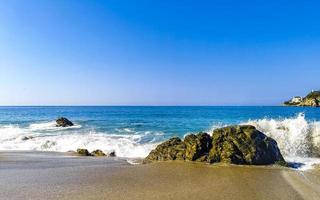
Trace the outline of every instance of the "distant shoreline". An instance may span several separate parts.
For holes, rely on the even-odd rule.
[[[32,107],[30,108],[35,107],[283,107],[283,105],[0,105],[0,109],[2,107]]]

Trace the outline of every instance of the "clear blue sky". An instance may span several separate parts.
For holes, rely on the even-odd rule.
[[[320,89],[320,4],[315,1],[166,1],[139,1],[47,0],[0,0],[0,105],[188,105],[276,105],[294,95],[305,95],[310,89]]]

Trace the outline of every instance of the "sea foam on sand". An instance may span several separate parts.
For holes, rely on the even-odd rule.
[[[71,127],[56,127],[54,121],[29,124],[31,125],[25,127],[21,127],[17,125],[0,125],[0,150],[23,150],[52,151],[65,152],[79,148],[86,148],[90,151],[97,149],[107,152],[115,151],[118,157],[133,158],[143,158],[147,156],[149,152],[159,144],[159,138],[163,138],[164,133],[155,131],[149,131],[137,132],[128,128],[118,130],[118,133],[112,133],[98,132],[94,130],[82,129],[81,125],[77,124]],[[276,140],[281,151],[286,160],[295,164],[298,169],[311,169],[313,164],[320,164],[320,158],[312,158],[310,155],[311,148],[314,146],[320,147],[320,122],[316,121],[307,121],[303,113],[299,113],[296,117],[280,119],[270,119],[266,118],[246,121],[240,124],[249,124],[255,126],[257,129]],[[215,124],[212,129],[224,126],[221,124]]]

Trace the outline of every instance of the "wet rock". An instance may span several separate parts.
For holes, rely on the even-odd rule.
[[[113,151],[109,153],[108,156],[111,157],[116,157],[116,153],[117,152]]]
[[[174,137],[163,143],[157,146],[156,149],[152,150],[149,155],[145,158],[144,163],[147,163],[153,161],[158,161],[177,160],[184,160],[185,158],[185,153],[186,147],[184,143],[180,138],[176,137]]]
[[[196,135],[192,134],[185,137],[184,141],[176,137],[169,140],[159,145],[144,159],[144,163],[155,161],[178,160],[198,161],[202,162],[215,163],[220,162],[236,164],[259,165],[263,165],[281,163],[285,163],[275,140],[266,136],[266,135],[259,131],[254,126],[246,125],[239,126],[230,126],[214,130],[211,138],[207,133],[200,133]]]
[[[195,161],[204,161],[207,159],[208,153],[211,148],[212,144],[212,141],[210,135],[206,133],[200,133],[196,135],[192,134],[185,137],[184,142],[186,149],[185,154],[185,158],[186,160]]]
[[[76,150],[77,155],[86,156],[93,156],[97,157],[102,156],[115,157],[116,155],[117,154],[113,151],[107,154],[102,151],[103,150],[98,149],[91,152],[91,153],[86,149],[79,148],[78,150],[77,148],[77,152]]]
[[[93,151],[90,153],[94,156],[106,156],[106,155],[102,150],[98,149]]]
[[[71,121],[66,118],[62,117],[60,119],[59,117],[56,121],[56,126],[59,127],[69,127],[74,125]]]
[[[277,145],[276,141],[257,130],[254,126],[248,125],[243,125],[241,126],[230,126],[214,130],[212,136],[212,148],[210,149],[208,161],[211,163],[220,162],[238,164],[258,165],[262,165],[273,164],[284,160]]]
[[[77,149],[77,153],[82,156],[94,156],[90,153],[89,152],[87,149]]]
[[[25,136],[21,138],[21,140],[26,141],[27,140],[35,138],[32,136]]]

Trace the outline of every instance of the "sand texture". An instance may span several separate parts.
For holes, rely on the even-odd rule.
[[[67,199],[71,200],[100,199],[126,199],[130,200],[141,199],[188,199],[207,200],[222,199],[260,199],[289,199],[320,199],[320,170],[300,171],[278,167],[227,166],[199,164],[188,162],[167,162],[139,165],[130,165],[121,159],[66,156],[60,153],[10,152],[0,152],[0,195],[2,200],[49,199]]]

